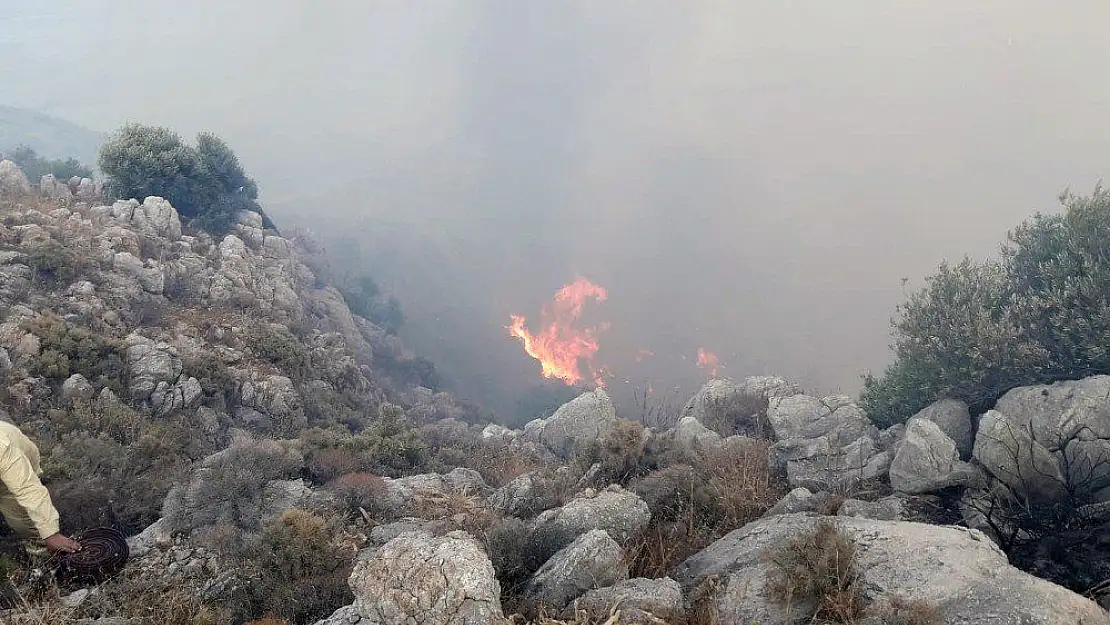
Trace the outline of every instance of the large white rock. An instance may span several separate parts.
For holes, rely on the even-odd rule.
[[[526,439],[543,444],[554,453],[564,457],[571,455],[574,451],[605,437],[618,424],[614,404],[604,389],[599,388],[583,394],[560,407],[551,417],[531,421],[525,426],[524,435]]]
[[[1029,625],[1106,625],[1108,615],[1093,602],[1066,589],[1023,572],[1009,565],[1006,556],[987,536],[975,530],[907,522],[883,521],[852,517],[836,517],[837,524],[854,541],[865,597],[874,601],[896,597],[919,599],[936,606],[943,623],[954,625],[997,625],[1023,623]],[[767,554],[787,540],[813,530],[819,518],[804,513],[764,518],[735,530],[679,565],[674,577],[689,591],[710,576],[720,576],[715,601],[719,625],[740,625],[792,622],[783,605],[773,602],[765,591],[772,569]]]
[[[0,160],[0,193],[12,195],[19,194],[28,194],[31,190],[30,184],[26,176],[23,172],[13,161],[7,160]]]
[[[627,544],[650,523],[651,515],[648,505],[636,494],[617,485],[612,485],[601,491],[587,489],[561,507],[545,511],[536,517],[535,526],[551,530],[562,536],[574,537],[595,529],[605,530],[609,536],[622,545]]]
[[[915,416],[908,421],[904,439],[899,443],[890,468],[890,482],[893,489],[898,492],[913,494],[932,492],[953,486],[967,484],[972,474],[970,467],[961,461],[955,444],[935,422]]]
[[[505,621],[500,606],[500,587],[490,560],[480,545],[464,532],[456,531],[437,538],[425,533],[405,533],[390,541],[377,550],[366,550],[360,556],[348,581],[355,597],[354,610],[360,618],[359,625],[500,625]]]

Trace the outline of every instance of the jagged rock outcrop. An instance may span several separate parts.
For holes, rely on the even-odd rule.
[[[876,442],[879,433],[861,409],[846,396],[830,396],[821,399],[805,395],[771,398],[767,415],[777,442],[768,450],[773,470],[786,475],[791,487],[803,487],[813,490],[841,491],[886,475],[892,458],[890,452],[882,450]]]
[[[704,426],[695,416],[684,416],[677,422],[670,435],[681,450],[689,457],[694,458],[708,450],[719,448],[723,440],[721,435]]]
[[[29,194],[31,190],[30,184],[26,176],[18,166],[13,162],[9,160],[0,160],[0,194],[10,195]]]
[[[157,343],[136,333],[128,337],[129,346],[126,351],[126,357],[129,370],[129,390],[131,399],[140,402],[148,401],[160,384],[172,385],[178,381],[183,369],[182,362],[175,348],[167,343]]]
[[[936,607],[942,622],[954,625],[995,625],[1003,623],[1026,623],[1040,625],[1101,625],[1107,623],[1107,614],[1091,600],[1011,567],[1002,551],[981,532],[960,528],[837,516],[837,525],[856,543],[856,565],[862,576],[862,587],[868,599],[877,600],[899,597],[923,600]],[[819,518],[797,513],[758,520],[734,531],[682,563],[673,577],[689,592],[710,576],[718,576],[719,587],[713,598],[720,625],[744,625],[757,622],[771,623],[790,622],[786,607],[773,601],[766,591],[772,565],[766,554],[790,539],[813,530]]]
[[[972,475],[972,468],[961,461],[957,446],[934,421],[918,417],[908,420],[904,437],[898,445],[889,473],[891,486],[895,491],[911,494],[933,492],[949,487],[967,485]]]
[[[615,408],[612,401],[604,389],[599,388],[583,394],[560,407],[551,417],[534,420],[525,425],[524,434],[526,439],[542,444],[555,453],[565,458],[574,451],[602,438],[616,427],[617,419]]]
[[[836,515],[890,521],[896,521],[907,520],[907,501],[901,496],[890,496],[873,501],[867,501],[855,499],[846,499],[839,507]]]
[[[443,500],[450,496],[465,496],[478,498],[488,496],[491,490],[479,473],[471,469],[457,468],[445,474],[420,474],[395,479],[385,478],[387,490],[386,500],[382,503],[391,510],[400,511],[409,508]]]
[[[533,610],[545,607],[557,611],[562,609],[589,590],[608,587],[629,577],[628,567],[621,546],[603,530],[595,529],[583,534],[553,556],[533,575],[524,588],[525,604]]]
[[[648,505],[637,495],[617,485],[612,485],[601,491],[587,489],[561,507],[543,512],[535,518],[535,525],[553,531],[567,538],[578,536],[596,529],[605,530],[609,536],[620,544],[625,545],[649,524],[651,515]]]
[[[64,381],[62,387],[62,398],[64,402],[71,403],[77,401],[92,399],[96,395],[96,390],[86,377],[80,374],[74,374]]]
[[[912,418],[923,419],[935,423],[944,434],[953,441],[959,454],[959,459],[968,460],[971,455],[974,442],[972,422],[968,406],[965,402],[951,399],[944,399],[934,403],[917,413]]]
[[[488,498],[488,503],[493,510],[508,516],[525,517],[532,511],[535,504],[538,476],[533,472],[528,472],[515,478],[493,492]]]
[[[975,440],[974,456],[993,476],[1011,488],[1040,500],[1053,501],[1063,498],[1067,490],[1093,496],[1096,501],[1110,501],[1110,404],[1105,400],[1110,394],[1110,376],[1101,375],[1078,380],[1016,388],[1003,395],[993,409],[980,419],[979,430]]]
[[[346,614],[357,613],[361,625],[499,625],[504,621],[500,604],[500,588],[492,564],[480,545],[465,532],[456,531],[440,537],[416,533],[402,534],[378,549],[361,554],[350,577],[350,585],[355,597],[353,608]]]
[[[41,196],[67,203],[73,199],[73,193],[68,184],[58,181],[53,174],[46,174],[41,177],[39,185],[39,191]]]
[[[1065,477],[1053,453],[1036,439],[1030,431],[996,410],[990,410],[981,417],[973,453],[975,460],[995,478],[1012,490],[1026,494],[1030,499],[1040,502],[1057,501],[1067,496]]]
[[[737,434],[753,437],[764,437],[768,430],[766,406],[752,400],[756,398],[765,401],[772,397],[778,397],[793,390],[793,386],[781,378],[765,377],[763,378],[748,378],[744,384],[739,384],[728,378],[715,378],[706,383],[684,406],[679,416],[683,422],[693,418],[700,424],[719,422],[727,419]]]

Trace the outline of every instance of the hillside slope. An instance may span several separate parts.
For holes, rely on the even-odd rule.
[[[1070,414],[1105,394],[1110,379],[1089,379],[1078,388],[1029,389],[1014,395],[976,433],[965,403],[938,404],[909,422],[881,431],[848,396],[812,397],[782,378],[713,379],[676,414],[658,415],[655,429],[621,417],[605,389],[589,391],[518,430],[481,422],[481,413],[434,386],[434,369],[385,331],[352,312],[328,278],[322,250],[306,235],[265,230],[259,213],[241,212],[231,233],[219,239],[186,229],[173,205],[158,197],[109,203],[43,197],[9,161],[0,163],[0,416],[14,422],[41,446],[45,481],[69,534],[108,525],[129,537],[130,560],[119,574],[99,584],[61,577],[58,559],[0,538],[0,567],[12,583],[0,583],[0,622],[16,625],[269,625],[574,623],[580,625],[833,622],[857,625],[1107,624],[1107,614],[1096,602],[1010,565],[1000,530],[1020,517],[991,517],[1002,493],[1029,497],[1056,493],[1055,482],[1020,483],[1026,455],[1007,456],[995,433],[1024,418],[1046,431],[1058,405]],[[1110,575],[1101,545],[1110,544],[1110,529],[1096,529],[1070,571],[1047,571],[1073,588],[1089,588]],[[1091,431],[1108,431],[1103,413],[1090,412]],[[1050,549],[1033,564],[1060,565]],[[1034,446],[1038,461],[1054,457]],[[1096,456],[1104,447],[1084,438]]]
[[[0,105],[0,154],[20,145],[27,145],[45,158],[58,159],[74,158],[89,166],[96,166],[97,152],[104,139],[104,134],[60,118],[34,111],[4,105]]]

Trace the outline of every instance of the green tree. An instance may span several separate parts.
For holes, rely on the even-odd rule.
[[[66,181],[75,176],[81,178],[92,178],[92,170],[73,158],[63,159],[47,159],[40,156],[31,147],[24,145],[20,145],[15,148],[6,156],[18,165],[31,182],[36,183],[45,175],[52,174],[60,181]]]
[[[256,183],[245,173],[236,155],[222,139],[211,133],[199,133],[196,147],[188,145],[174,132],[165,128],[131,123],[114,133],[100,150],[100,167],[109,178],[105,189],[112,197],[141,199],[152,195],[164,197],[171,202],[181,215],[192,220],[193,225],[217,234],[227,231],[233,225],[235,215],[240,209],[262,213],[257,201],[258,191]]]
[[[879,425],[898,423],[937,399],[948,397],[965,401],[978,413],[988,408],[1003,394],[1014,387],[1110,373],[1110,193],[1099,185],[1090,196],[1061,195],[1062,214],[1036,214],[1007,234],[1000,260],[979,264],[966,259],[953,267],[943,263],[924,288],[898,307],[896,318],[892,321],[895,359],[880,378],[865,376],[861,404]]]

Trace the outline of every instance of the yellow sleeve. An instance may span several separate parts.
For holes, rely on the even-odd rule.
[[[59,514],[53,505],[48,491],[38,478],[29,459],[13,445],[0,440],[0,480],[27,514],[40,536],[44,539],[59,532]]]

